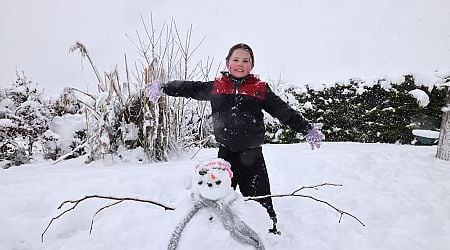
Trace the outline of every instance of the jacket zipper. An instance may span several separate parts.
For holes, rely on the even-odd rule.
[[[233,84],[234,90],[234,104],[232,108],[233,112],[232,115],[234,120],[233,135],[233,151],[236,151],[237,145],[236,139],[237,127],[237,116],[236,112],[237,112],[238,90],[238,86],[237,86]]]

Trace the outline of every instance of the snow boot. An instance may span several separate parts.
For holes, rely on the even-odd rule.
[[[271,218],[273,222],[273,228],[268,230],[270,231],[269,232],[274,234],[277,235],[281,235],[281,230],[280,232],[277,228],[277,218],[275,217],[271,217]]]

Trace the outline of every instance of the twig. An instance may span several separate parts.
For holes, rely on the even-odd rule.
[[[80,92],[81,93],[85,95],[90,97],[95,101],[98,99],[93,95],[89,93],[78,89],[73,87],[69,87],[69,89]]]
[[[200,146],[199,148],[191,158],[192,159],[196,156],[203,147],[205,145],[211,140],[212,136],[209,136],[205,138],[202,140],[198,142],[200,142]]]
[[[320,184],[312,186],[304,186],[298,189],[293,192],[292,193],[292,194],[296,194],[296,193],[306,189],[313,189],[318,190],[319,187],[328,186],[334,186],[341,187],[344,185],[340,184],[327,183],[324,183]]]
[[[103,210],[109,208],[122,202],[124,201],[122,200],[115,202],[109,205],[103,207],[98,210],[97,211],[94,215],[91,221],[90,229],[89,234],[91,234],[93,227],[94,220],[98,213],[99,213]]]
[[[52,218],[47,226],[41,235],[41,240],[43,243],[45,233],[46,233],[53,222],[61,217],[65,214],[73,210],[82,202],[89,199],[94,199],[94,198],[111,200],[120,201],[120,202],[124,201],[134,201],[146,203],[149,203],[153,205],[159,206],[165,209],[166,210],[175,210],[175,208],[170,207],[160,203],[149,200],[142,199],[136,198],[123,197],[123,198],[119,197],[115,197],[98,195],[90,195],[83,198],[75,200],[68,200],[63,202],[59,205],[57,209],[61,209],[64,205],[69,203],[74,205],[73,206],[67,209],[66,209],[55,217]],[[119,201],[115,203],[107,206],[97,211],[98,212],[106,208],[110,207],[119,203]]]
[[[289,194],[282,194],[268,195],[262,196],[248,197],[244,197],[245,201],[253,200],[255,201],[266,198],[272,198],[293,197],[297,197],[310,199],[327,205],[328,206],[332,208],[340,214],[339,223],[340,223],[343,216],[344,215],[346,215],[354,219],[359,222],[362,226],[366,226],[365,225],[360,219],[353,215],[336,207],[328,202],[317,198],[313,196],[308,195],[296,194],[299,192],[306,189],[313,189],[318,190],[319,187],[328,186],[336,186],[341,187],[342,185],[341,184],[323,183],[324,184],[320,184],[313,186],[305,186],[300,188]]]

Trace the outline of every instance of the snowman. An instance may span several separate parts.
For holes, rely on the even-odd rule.
[[[233,178],[233,173],[228,162],[219,158],[215,158],[217,159],[207,160],[199,163],[195,168],[195,172],[192,185],[192,195],[194,199],[202,199],[200,198],[216,201],[229,201],[235,198],[235,193],[231,186],[231,178]]]
[[[231,178],[233,178],[233,173],[228,162],[219,158],[202,161],[196,165],[191,189],[192,207],[188,212],[180,224],[176,227],[171,236],[168,247],[169,250],[173,250],[177,248],[182,232],[191,219],[203,208],[210,208],[221,221],[225,229],[229,231],[231,237],[242,244],[252,246],[260,250],[265,249],[261,240],[255,231],[254,231],[238,217],[231,207],[232,205],[239,197],[231,186]]]

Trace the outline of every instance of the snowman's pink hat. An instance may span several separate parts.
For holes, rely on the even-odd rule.
[[[217,169],[222,170],[227,172],[230,178],[234,177],[233,176],[233,172],[232,172],[230,163],[220,158],[215,158],[213,159],[205,160],[198,163],[195,168],[195,171],[198,172],[202,169],[206,169],[204,170],[211,169]]]

